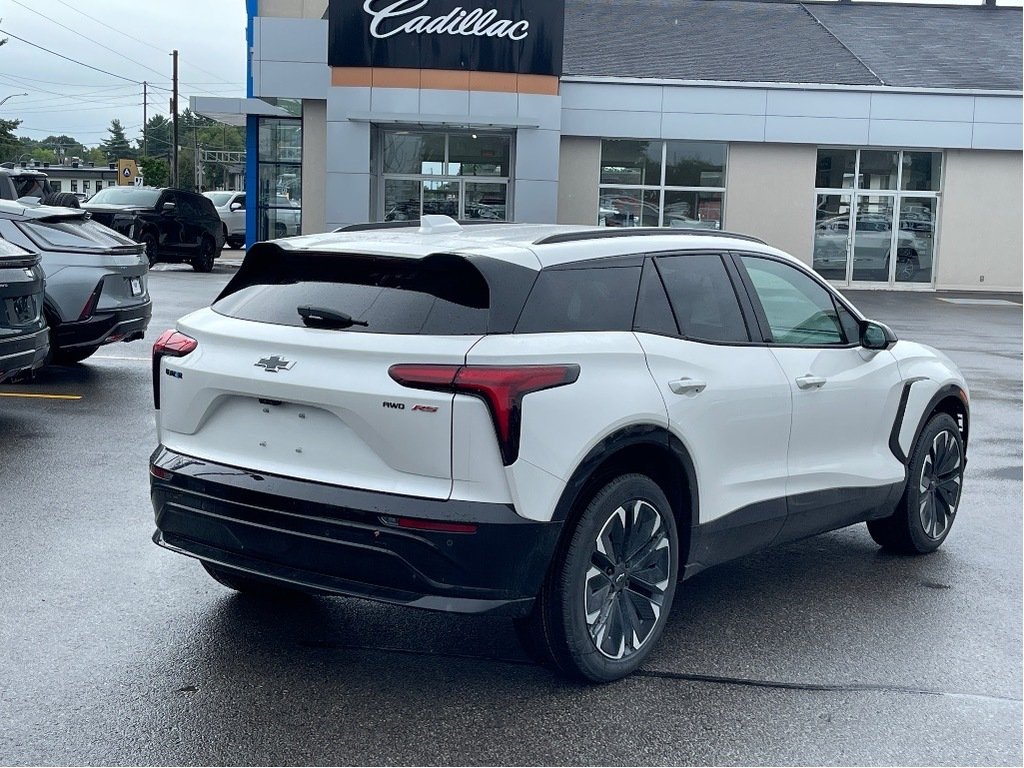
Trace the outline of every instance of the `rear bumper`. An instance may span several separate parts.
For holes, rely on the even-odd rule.
[[[12,337],[0,338],[0,383],[19,374],[28,372],[42,366],[45,361],[49,348],[49,339],[48,328],[44,326],[39,330]]]
[[[191,458],[159,446],[151,458],[151,495],[157,526],[153,541],[167,549],[315,592],[352,596],[421,608],[451,612],[523,615],[531,609],[558,539],[561,523],[540,523],[519,518],[509,505],[424,499],[326,485],[263,474]],[[399,528],[399,518],[413,518],[417,524],[444,523],[473,523],[474,533]]]
[[[88,346],[96,346],[117,341],[129,341],[142,338],[148,326],[152,313],[152,300],[146,302],[117,310],[100,310],[86,320],[61,323],[55,330],[56,344],[61,348]]]

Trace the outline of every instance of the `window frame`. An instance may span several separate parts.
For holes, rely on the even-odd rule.
[[[947,174],[948,153],[942,148],[840,145],[816,145],[815,184],[813,194],[813,212],[817,213],[819,196],[846,196],[850,198],[849,211],[846,217],[848,226],[846,271],[843,279],[835,279],[835,284],[846,286],[856,285],[898,287],[902,289],[930,290],[934,287],[939,264],[939,256],[941,236],[939,224],[941,218],[942,196]],[[884,281],[872,280],[855,280],[853,276],[856,233],[855,229],[859,199],[864,195],[887,196],[893,198],[890,251],[896,253],[899,236],[899,220],[904,198],[927,198],[935,200],[931,274],[929,282],[898,281],[894,274],[895,266],[890,267],[893,275]],[[817,186],[817,154],[823,150],[850,150],[856,152],[852,187]],[[903,190],[904,158],[905,153],[936,153],[940,155],[939,179],[936,190]],[[874,189],[861,186],[861,156],[863,151],[897,152],[897,175],[894,187]],[[816,236],[818,220],[816,214],[812,227],[812,245]]]
[[[658,197],[658,218],[657,227],[665,228],[665,200],[667,192],[714,193],[721,195],[721,207],[719,225],[715,231],[722,231],[726,229],[725,219],[727,188],[727,181],[731,148],[729,142],[674,139],[656,139],[637,137],[602,137],[598,161],[598,209],[595,213],[595,221],[600,227],[600,199],[606,190],[626,190],[639,193],[642,205],[644,192],[656,192]],[[605,141],[644,141],[661,143],[660,175],[657,184],[636,184],[604,183],[600,181],[604,145]],[[724,147],[724,155],[721,186],[679,186],[666,184],[667,168],[667,146],[670,141],[694,144],[716,144]]]
[[[840,327],[845,343],[837,344],[784,343],[775,341],[765,312],[755,287],[742,261],[742,257],[750,257],[763,259],[785,265],[804,275],[825,290],[832,302],[838,318],[840,309],[846,310],[860,325],[866,318],[842,297],[830,283],[804,264],[791,261],[771,254],[754,251],[731,251],[729,255],[732,266],[743,286],[756,320],[762,345],[779,348],[822,349],[853,349],[861,347],[860,339],[850,340],[840,320]]]
[[[647,260],[651,262],[665,295],[677,330],[674,334],[659,333],[648,329],[638,328],[636,324],[636,309],[634,313],[634,332],[670,337],[685,341],[713,346],[738,347],[763,346],[760,327],[755,323],[756,317],[745,291],[741,286],[728,252],[704,249],[684,250],[673,249],[664,251],[655,251],[644,253],[645,261],[644,268],[647,269]],[[725,341],[705,339],[688,336],[682,328],[666,282],[658,263],[658,258],[684,258],[697,255],[708,256],[717,256],[721,261],[728,277],[748,335],[748,341]]]

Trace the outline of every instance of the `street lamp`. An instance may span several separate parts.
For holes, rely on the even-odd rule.
[[[0,105],[2,105],[9,99],[16,96],[28,96],[28,93],[20,93],[16,94],[12,94],[7,96],[0,100]]]

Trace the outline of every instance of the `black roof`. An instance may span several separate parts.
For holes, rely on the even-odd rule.
[[[1022,89],[1022,13],[1020,8],[862,3],[791,2],[772,0],[566,0],[564,75],[760,82],[783,82],[911,87],[1016,90]]]

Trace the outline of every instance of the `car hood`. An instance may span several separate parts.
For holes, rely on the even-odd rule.
[[[143,206],[124,204],[89,204],[87,203],[82,205],[82,208],[87,211],[100,213],[105,212],[115,213],[116,212],[138,212],[151,210],[149,207]]]

